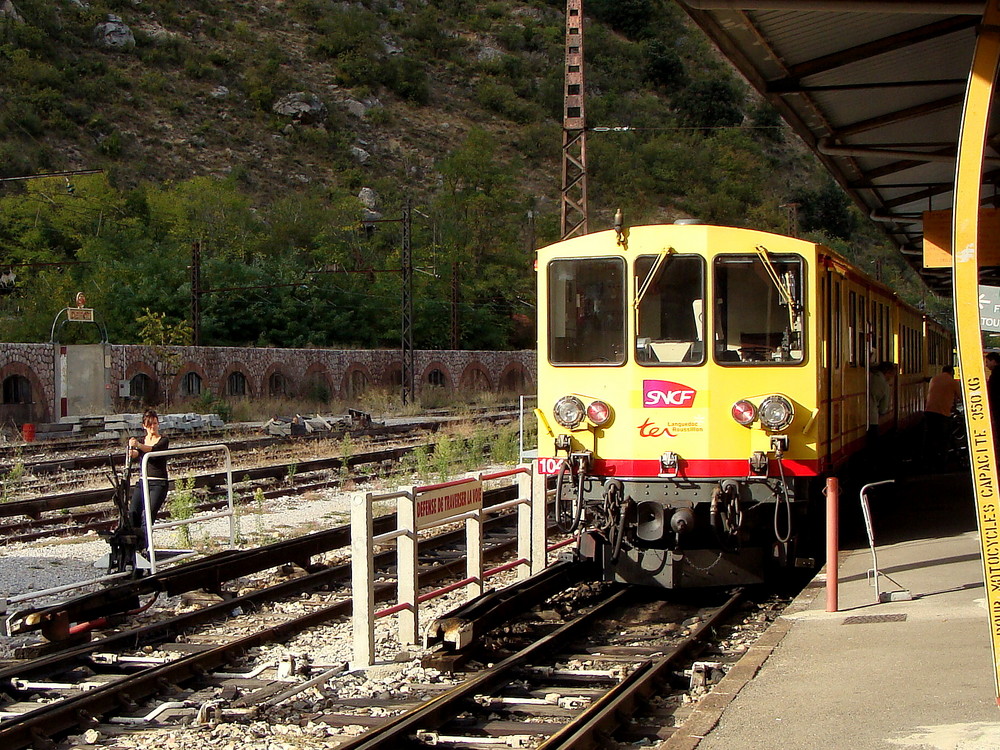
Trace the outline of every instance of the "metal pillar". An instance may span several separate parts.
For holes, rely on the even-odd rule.
[[[402,228],[401,275],[402,275],[401,326],[402,376],[401,388],[402,404],[409,404],[414,398],[414,362],[412,286],[413,266],[411,240],[411,202],[408,197],[403,207]]]
[[[588,234],[588,210],[587,187],[584,61],[582,0],[567,0],[563,139],[562,158],[561,239],[576,235]]]
[[[990,627],[996,697],[1000,705],[1000,535],[1000,490],[998,486],[995,444],[982,350],[979,305],[979,228],[984,156],[987,140],[987,129],[995,79],[1000,61],[1000,1],[992,0],[986,6],[982,24],[979,28],[966,95],[960,135],[955,183],[952,236],[953,292],[957,339],[966,414],[966,422],[984,570],[985,591]]]
[[[459,277],[459,264],[457,261],[452,263],[451,284],[451,326],[450,345],[452,350],[459,350],[460,334],[460,327],[459,308],[460,300]]]
[[[195,241],[192,245],[192,262],[190,267],[191,295],[192,345],[200,346],[200,324],[201,320],[200,301],[202,292],[201,285],[201,241]]]

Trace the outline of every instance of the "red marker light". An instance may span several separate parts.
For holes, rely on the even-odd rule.
[[[757,411],[753,404],[746,400],[739,400],[732,407],[731,412],[734,419],[737,423],[743,426],[748,426],[754,422],[757,416]]]
[[[609,405],[602,401],[592,401],[587,408],[587,415],[591,422],[598,426],[605,424],[611,418],[611,409]]]

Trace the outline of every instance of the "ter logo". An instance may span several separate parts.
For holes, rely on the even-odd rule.
[[[643,380],[643,406],[647,408],[690,408],[693,404],[696,394],[695,390],[685,385],[669,381],[655,380]]]

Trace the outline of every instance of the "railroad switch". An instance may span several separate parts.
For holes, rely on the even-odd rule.
[[[480,746],[485,745],[491,745],[514,748],[529,748],[535,746],[533,735],[510,735],[502,737],[491,738],[464,736],[458,736],[444,735],[436,731],[424,730],[417,730],[416,735],[417,740],[429,746],[434,746],[447,744]]]
[[[458,653],[452,653],[440,651],[436,651],[427,655],[421,659],[421,666],[426,669],[435,669],[443,673],[452,674],[456,672],[463,671],[465,666],[469,660],[468,654]]]
[[[690,670],[685,670],[685,674],[690,676],[690,689],[705,688],[710,685],[718,683],[725,674],[723,662],[695,661]]]

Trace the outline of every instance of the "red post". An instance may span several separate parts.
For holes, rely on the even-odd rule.
[[[839,540],[839,521],[838,517],[839,505],[839,484],[837,478],[831,477],[827,479],[825,491],[826,497],[826,587],[827,599],[826,612],[838,612],[838,562]]]

